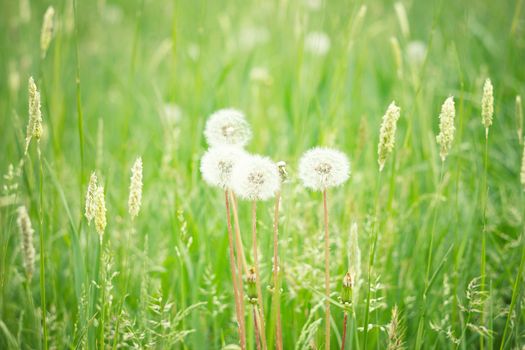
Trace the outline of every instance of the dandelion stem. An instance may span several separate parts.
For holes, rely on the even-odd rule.
[[[325,295],[326,299],[325,304],[325,337],[326,335],[325,349],[328,350],[330,349],[330,303],[329,299],[330,295],[330,286],[329,263],[329,250],[330,246],[329,237],[329,221],[327,203],[327,191],[326,188],[323,192],[324,223],[325,235],[324,239],[325,261]]]
[[[258,258],[257,239],[257,234],[256,225],[257,227],[256,218],[256,202],[254,199],[252,202],[252,239],[253,251],[254,265],[256,277],[256,285],[258,298],[258,304],[260,315],[260,336],[263,349],[266,350],[267,348],[265,336],[266,338],[264,319],[264,314],[261,283],[260,275]]]
[[[242,331],[241,338],[245,343],[246,339],[246,332],[244,314],[245,314],[244,307],[244,297],[243,274],[243,270],[246,274],[248,270],[244,254],[243,246],[241,237],[240,232],[239,222],[237,208],[237,204],[235,200],[235,197],[232,191],[229,191],[230,198],[233,205],[232,205],[235,227],[235,244],[237,252],[237,271],[238,275],[237,280],[238,284],[237,285],[238,298],[239,310],[239,316],[241,316],[241,323]]]
[[[238,276],[236,271],[234,250],[233,243],[233,237],[231,219],[231,213],[228,195],[228,191],[225,191],[225,200],[227,220],[229,251],[230,266],[232,277],[232,281],[234,294],[236,314],[237,319],[240,342],[241,349],[245,349],[246,345],[245,344],[244,321],[244,317],[241,313],[241,308],[240,303],[244,302],[239,298],[239,293],[238,289],[239,287]]]
[[[257,320],[257,309],[256,305],[253,305],[253,315],[254,327],[254,331],[256,336],[256,340],[255,338],[257,350],[261,350],[261,337]]]
[[[348,314],[345,310],[344,314],[343,325],[342,341],[341,346],[341,350],[344,350],[345,348],[346,339],[347,329],[347,322]]]
[[[240,276],[243,272],[246,273],[248,272],[248,267],[245,256],[242,242],[242,238],[240,233],[240,229],[238,216],[237,203],[235,196],[231,190],[230,192],[230,196],[232,204],[235,228],[235,234],[237,254],[237,266]],[[239,289],[242,291],[242,288]],[[242,277],[241,282],[242,284]]]
[[[273,228],[274,234],[273,238],[274,250],[273,266],[274,282],[274,291],[273,295],[274,297],[273,306],[275,310],[276,316],[276,350],[283,350],[282,337],[281,312],[280,307],[280,278],[278,256],[278,247],[279,213],[280,197],[280,193],[277,192],[275,202],[274,219]]]

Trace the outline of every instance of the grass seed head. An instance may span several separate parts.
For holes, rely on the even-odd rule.
[[[231,146],[217,146],[211,148],[205,153],[201,159],[200,170],[204,180],[211,186],[218,187],[225,190],[232,188],[232,175],[235,164],[248,155],[242,148]]]
[[[54,26],[54,20],[55,10],[51,5],[46,11],[44,15],[42,27],[41,32],[40,42],[41,50],[41,58],[45,58],[47,51],[53,36]]]
[[[270,158],[256,155],[252,155],[243,158],[234,165],[232,179],[232,186],[235,193],[241,198],[247,200],[267,200],[274,197],[279,190],[281,183],[281,179],[277,165],[273,162]]]
[[[26,142],[25,153],[27,153],[31,139],[34,137],[37,141],[41,138],[43,130],[42,124],[41,103],[40,93],[34,81],[33,77],[30,77],[28,83],[28,103],[29,119],[27,127],[26,136]]]
[[[97,177],[95,172],[92,172],[88,186],[86,195],[85,208],[85,216],[87,220],[89,225],[94,218],[96,209],[95,202],[95,198],[97,187]]]
[[[24,266],[29,280],[31,279],[34,271],[35,257],[35,250],[33,244],[33,236],[34,232],[27,210],[25,206],[18,207],[18,214],[17,223],[22,239],[22,246],[24,262]]]
[[[346,155],[338,150],[328,148],[316,147],[304,153],[299,162],[299,176],[304,186],[315,191],[323,191],[331,187],[337,187],[347,181],[350,175],[350,164]]]
[[[522,103],[521,96],[519,95],[517,96],[516,97],[515,105],[516,113],[516,120],[517,128],[518,138],[520,145],[522,144],[523,134],[523,116]]]
[[[106,215],[106,208],[105,203],[104,190],[103,186],[98,186],[96,189],[94,198],[95,208],[95,214],[94,219],[96,231],[98,232],[101,242],[107,224]]]
[[[388,331],[388,350],[400,350],[405,348],[403,339],[405,330],[401,324],[400,316],[398,310],[397,305],[395,305],[392,310],[391,322],[389,323],[387,333]]]
[[[379,170],[382,171],[384,167],[387,158],[389,154],[393,151],[395,144],[395,135],[397,126],[397,122],[400,116],[400,108],[396,105],[394,100],[388,107],[383,119],[380,129],[380,132],[378,148],[378,156]]]
[[[445,100],[442,106],[441,112],[439,116],[440,124],[439,123],[440,132],[436,138],[437,142],[440,146],[440,156],[442,161],[446,161],[445,160],[450,150],[454,137],[454,133],[455,129],[454,125],[455,111],[454,101],[452,95]]]
[[[143,167],[142,158],[140,157],[136,159],[136,160],[131,169],[132,173],[130,181],[130,186],[128,204],[129,213],[133,219],[138,215],[140,210],[142,198],[143,176]]]
[[[520,180],[522,186],[525,191],[525,146],[524,144],[523,150],[523,154],[521,157],[521,165]]]
[[[212,114],[207,121],[204,133],[209,146],[216,146],[227,145],[243,147],[248,143],[252,136],[252,133],[249,125],[243,113],[234,109],[221,109]]]
[[[492,86],[491,80],[488,77],[485,81],[483,88],[483,95],[481,103],[482,107],[482,122],[486,129],[488,134],[488,128],[492,125],[494,109],[493,84]]]

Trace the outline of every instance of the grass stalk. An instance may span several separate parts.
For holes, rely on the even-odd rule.
[[[274,247],[273,266],[273,274],[274,282],[273,299],[272,308],[274,309],[276,320],[276,338],[275,342],[277,350],[283,350],[281,315],[280,298],[281,291],[279,259],[278,254],[278,244],[279,222],[280,193],[276,193],[273,228],[273,243]]]
[[[106,294],[105,296],[106,285],[105,287],[107,274],[106,266],[104,263],[104,259],[105,253],[103,249],[103,239],[104,238],[100,237],[99,244],[101,270],[100,275],[101,279],[99,283],[101,290],[100,315],[99,347],[101,349],[105,349],[105,336],[104,332],[105,314],[105,304]]]
[[[425,287],[422,294],[421,308],[418,325],[415,348],[419,350],[422,346],[424,333],[425,329],[426,315],[427,309],[426,311],[427,295],[428,291],[431,284],[431,272],[434,244],[435,229],[437,218],[437,212],[438,214],[437,203],[433,209],[433,216],[431,229],[430,234],[430,239],[427,256],[427,260],[425,276]],[[437,195],[441,194],[440,193],[441,185],[443,181],[444,173],[444,161],[441,161],[440,172],[437,190]]]
[[[80,161],[79,189],[79,201],[81,202],[83,197],[84,171],[84,135],[83,116],[81,100],[80,70],[79,55],[78,35],[77,6],[77,0],[73,0],[74,23],[75,39],[75,48],[76,70],[76,96],[78,128],[79,139]],[[82,223],[82,206],[80,206],[79,233]]]
[[[482,220],[483,226],[482,230],[481,253],[481,292],[485,292],[486,274],[486,240],[487,222],[486,215],[488,196],[488,129],[487,127],[485,136],[484,161],[484,165],[482,193]],[[485,324],[485,305],[482,306],[481,313],[481,320],[483,327]],[[483,350],[484,348],[484,339],[483,335],[480,335],[480,349]]]
[[[372,269],[374,264],[377,241],[378,232],[377,228],[377,224],[375,221],[374,223],[371,240],[372,239],[369,258],[368,273],[367,297],[365,310],[363,342],[363,348],[367,350],[368,332],[368,326],[370,309],[371,289],[371,281]],[[378,220],[379,208],[379,194],[381,187],[382,172],[378,172],[377,185],[375,203],[375,213],[376,221]]]
[[[47,350],[48,348],[47,316],[46,298],[45,281],[45,249],[44,240],[43,205],[43,175],[44,177],[43,169],[42,156],[40,148],[40,142],[37,145],[37,150],[39,165],[39,216],[39,231],[40,253],[40,289],[41,297],[42,319],[43,341],[43,349]]]
[[[512,314],[518,300],[518,292],[520,288],[520,283],[523,273],[525,266],[525,205],[523,197],[523,189],[521,193],[522,215],[522,232],[521,237],[522,251],[519,268],[514,282],[512,293],[511,301],[505,324],[501,341],[500,350],[503,350],[505,347],[507,334],[509,329]],[[519,320],[519,314],[518,317]]]

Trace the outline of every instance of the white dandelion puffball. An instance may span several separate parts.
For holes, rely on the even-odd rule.
[[[323,32],[311,32],[306,35],[304,44],[305,46],[305,50],[310,53],[315,55],[322,56],[326,55],[330,49],[331,45],[331,41],[329,36]]]
[[[237,162],[233,170],[232,181],[232,186],[235,193],[244,200],[267,200],[273,197],[279,191],[281,180],[277,164],[267,157],[255,155],[251,155]]]
[[[252,135],[250,127],[242,112],[234,109],[221,109],[212,114],[207,121],[204,133],[208,144],[211,146],[229,145],[242,147],[246,145],[251,138]]]
[[[241,148],[230,146],[219,146],[210,148],[202,157],[200,168],[204,180],[210,185],[215,187],[219,187],[226,190],[231,188],[231,184],[232,172],[235,164],[247,156],[247,153]]]
[[[410,42],[409,42],[406,48],[406,52],[407,58],[410,64],[415,65],[419,65],[423,63],[427,50],[427,48],[425,43],[421,41],[412,41]]]
[[[304,186],[315,191],[323,191],[331,187],[335,187],[344,183],[350,177],[350,164],[346,155],[340,151],[332,149],[319,147],[315,147],[304,154],[301,158],[299,164],[299,176],[302,181]]]

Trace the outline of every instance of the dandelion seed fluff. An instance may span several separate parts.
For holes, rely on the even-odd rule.
[[[316,147],[306,152],[301,158],[299,164],[299,176],[305,187],[317,191],[323,191],[331,187],[336,187],[347,181],[350,175],[350,164],[346,155],[340,151],[328,148]]]
[[[418,66],[422,64],[426,55],[427,49],[426,45],[424,42],[418,41],[412,41],[408,43],[406,50],[407,59],[410,64]]]
[[[267,200],[273,197],[279,191],[281,182],[278,166],[269,158],[256,155],[245,157],[234,165],[232,179],[232,186],[235,193],[240,197],[246,200]]]
[[[243,113],[234,109],[221,109],[212,114],[207,121],[204,133],[207,141],[210,146],[230,145],[241,147],[245,146],[251,138],[252,135],[250,127]]]
[[[310,53],[315,55],[322,56],[326,55],[330,49],[331,45],[330,37],[326,33],[322,32],[311,32],[306,35],[305,40],[305,50]]]
[[[232,172],[235,164],[248,155],[243,149],[232,146],[217,146],[211,148],[202,156],[200,168],[203,178],[209,185],[223,189],[231,189]]]

